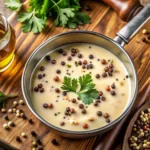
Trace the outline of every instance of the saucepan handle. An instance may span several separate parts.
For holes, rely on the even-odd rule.
[[[150,18],[150,4],[149,4],[144,8],[131,20],[117,33],[117,36],[113,39],[122,46],[123,46],[129,42],[129,41],[139,30]]]

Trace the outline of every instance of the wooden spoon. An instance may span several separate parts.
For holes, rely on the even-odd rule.
[[[124,139],[123,145],[123,149],[121,150],[131,150],[129,146],[128,140],[131,135],[132,129],[134,124],[138,117],[142,110],[143,111],[149,108],[150,108],[150,102],[148,102],[144,104],[135,114],[131,120],[127,128],[126,133]]]

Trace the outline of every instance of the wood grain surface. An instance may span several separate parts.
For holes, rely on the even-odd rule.
[[[28,119],[32,118],[35,123],[33,125],[29,124],[27,120],[24,120],[15,116],[15,114],[9,114],[9,118],[15,122],[16,126],[10,129],[12,130],[7,131],[2,128],[2,125],[8,121],[3,119],[4,114],[0,112],[0,139],[4,140],[17,148],[21,150],[30,150],[32,142],[35,139],[31,137],[30,132],[34,129],[40,137],[43,144],[44,150],[93,150],[96,142],[99,142],[103,144],[103,139],[99,136],[86,139],[82,140],[73,140],[64,138],[57,135],[46,126],[37,119],[30,111],[27,106],[20,106],[19,104],[18,108],[23,110],[28,118]],[[72,29],[66,29],[59,27],[55,28],[52,21],[48,19],[47,26],[41,34],[26,33],[22,33],[20,23],[17,23],[17,18],[15,13],[9,19],[9,21],[16,33],[17,39],[16,54],[15,59],[13,63],[9,69],[2,73],[0,73],[0,90],[6,93],[17,94],[20,96],[14,100],[23,99],[21,88],[21,77],[22,73],[25,63],[30,55],[36,47],[47,39],[57,34],[64,32],[70,31]],[[100,33],[105,35],[111,38],[115,37],[117,31],[121,29],[125,23],[121,21],[115,12],[107,6],[97,1],[92,1],[88,0],[83,4],[92,6],[92,11],[88,12],[92,19],[92,24],[87,25],[83,26],[79,26],[78,30],[88,30]],[[150,76],[150,43],[143,43],[140,38],[144,37],[141,31],[146,28],[150,33],[150,21],[148,21],[142,28],[135,37],[131,40],[129,44],[125,46],[126,51],[128,52],[135,64],[137,70],[139,82],[139,89],[141,89],[142,85],[147,81]],[[123,138],[122,131],[120,134],[119,139],[114,139],[115,141],[114,147],[110,149],[120,150],[122,144]],[[21,132],[25,132],[28,137],[24,139],[22,137],[22,143],[16,142],[15,137],[20,136]],[[56,138],[60,144],[57,146],[51,145],[51,139]],[[7,104],[7,109],[12,107],[13,101],[10,100]],[[113,138],[109,136],[108,141],[109,143],[109,138]],[[104,148],[99,150],[105,150]],[[125,127],[122,129],[125,130]]]

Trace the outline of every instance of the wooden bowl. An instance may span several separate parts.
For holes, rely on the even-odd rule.
[[[123,143],[123,147],[122,150],[131,150],[129,146],[128,140],[131,135],[132,130],[133,126],[139,115],[141,111],[143,111],[149,108],[150,108],[150,102],[146,103],[145,103],[135,114],[131,119],[131,120],[127,128]]]

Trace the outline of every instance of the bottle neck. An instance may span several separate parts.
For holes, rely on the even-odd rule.
[[[7,19],[3,16],[0,14],[0,31],[1,29],[0,33],[1,31],[0,35],[1,33],[2,35],[0,39],[0,50],[1,50],[6,46],[10,39],[11,33],[10,25],[8,23]]]

